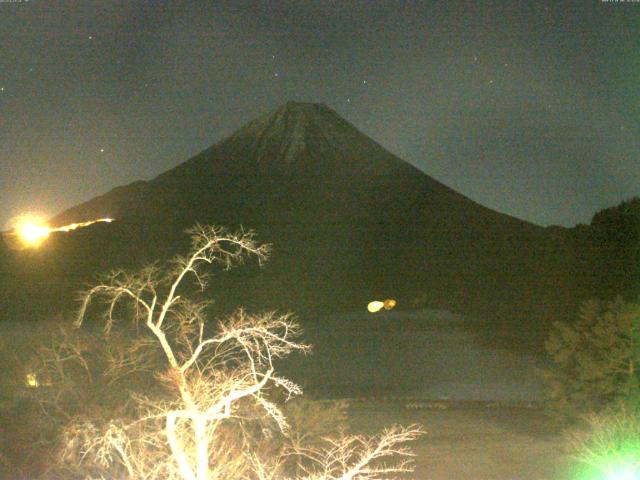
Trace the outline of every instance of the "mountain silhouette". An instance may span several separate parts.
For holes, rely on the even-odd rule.
[[[577,263],[565,229],[540,227],[484,207],[439,182],[386,150],[326,106],[320,104],[291,102],[268,114],[257,118],[228,137],[185,162],[150,181],[139,181],[113,190],[59,214],[50,221],[55,226],[105,217],[115,217],[115,222],[54,236],[41,249],[27,252],[3,252],[5,274],[13,279],[5,294],[15,311],[46,302],[64,308],[76,290],[96,272],[117,267],[132,268],[185,250],[188,246],[184,230],[196,222],[256,230],[259,240],[273,244],[272,258],[264,268],[248,267],[214,276],[211,293],[221,307],[239,302],[253,307],[292,310],[307,314],[364,309],[369,300],[395,298],[400,309],[425,306],[481,315],[491,314],[514,323],[560,311],[576,293]]]

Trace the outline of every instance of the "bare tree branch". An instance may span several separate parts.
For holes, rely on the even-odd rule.
[[[123,307],[133,307],[133,322],[145,331],[139,341],[111,355],[105,374],[115,382],[133,370],[154,372],[154,378],[165,387],[165,398],[133,396],[138,412],[130,421],[112,420],[100,426],[90,422],[72,424],[67,430],[68,436],[62,458],[72,458],[95,478],[102,476],[133,479],[156,479],[208,480],[216,478],[253,478],[263,480],[288,477],[284,469],[287,457],[296,456],[305,459],[304,479],[376,479],[411,469],[407,460],[411,454],[402,444],[417,437],[421,433],[416,427],[388,429],[378,437],[343,436],[325,440],[325,448],[318,450],[289,445],[288,423],[278,403],[267,396],[270,390],[279,389],[287,398],[303,393],[298,385],[275,374],[274,360],[296,352],[306,353],[311,348],[298,340],[302,330],[289,314],[266,313],[252,316],[241,309],[218,325],[213,335],[207,327],[206,310],[208,303],[189,300],[184,283],[189,276],[201,290],[205,288],[208,279],[202,267],[216,263],[227,269],[253,256],[261,263],[268,257],[268,246],[256,244],[253,232],[228,233],[222,228],[196,225],[191,231],[192,249],[188,256],[175,258],[165,274],[155,265],[133,274],[121,271],[113,272],[100,283],[84,293],[76,324],[82,325],[94,297],[106,302],[105,333],[110,334]],[[253,434],[248,427],[258,419],[262,428],[280,435],[280,451],[255,448],[254,442],[267,433]],[[394,455],[405,458],[387,467],[380,460]],[[162,351],[160,366],[153,354]],[[79,459],[70,454],[79,451]]]

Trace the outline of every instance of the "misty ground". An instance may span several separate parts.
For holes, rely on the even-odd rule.
[[[417,480],[543,480],[572,479],[574,466],[570,458],[563,450],[562,433],[539,408],[482,402],[377,401],[353,401],[350,410],[351,427],[354,432],[372,434],[391,424],[422,424],[427,434],[412,444],[415,454],[416,470],[412,476]]]
[[[474,320],[444,311],[428,310],[383,312],[374,316],[365,311],[361,313],[343,314],[317,319],[301,319],[304,326],[303,338],[315,348],[311,355],[282,365],[281,373],[304,385],[306,393],[315,398],[350,398],[350,424],[353,432],[373,434],[392,424],[422,424],[427,434],[412,445],[417,455],[415,478],[421,480],[548,480],[574,478],[566,472],[568,460],[563,452],[562,434],[539,407],[544,394],[538,370],[545,362],[544,358],[524,352],[488,346],[478,332]],[[20,333],[28,325],[3,323],[0,332],[24,338]]]
[[[475,319],[440,310],[390,311],[372,315],[365,311],[324,317],[314,323],[302,318],[304,330],[303,339],[313,346],[312,354],[303,359],[295,359],[283,365],[285,374],[305,386],[306,391],[320,397],[354,397],[375,396],[411,397],[436,400],[525,402],[543,400],[544,388],[539,370],[545,366],[545,357],[515,348],[505,348],[487,344],[481,331],[484,327]],[[514,339],[514,345],[521,345],[522,341]],[[526,336],[527,332],[523,330],[520,335]]]
[[[478,320],[444,311],[433,310],[393,311],[372,315],[365,312],[324,317],[317,325],[305,323],[304,338],[315,346],[313,353],[289,373],[303,384],[308,380],[307,391],[320,398],[355,397],[349,410],[353,432],[373,434],[392,424],[422,424],[427,433],[413,445],[416,455],[416,471],[414,477],[418,480],[573,480],[572,463],[563,450],[563,434],[541,408],[544,397],[544,385],[539,372],[548,362],[543,356],[519,350],[519,345],[526,344],[528,332],[522,329],[511,349],[487,345],[487,336]]]

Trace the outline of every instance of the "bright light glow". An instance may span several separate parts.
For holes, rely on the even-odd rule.
[[[19,216],[15,221],[14,232],[16,233],[24,247],[36,247],[46,240],[50,233],[50,229],[43,218],[39,216],[30,214]]]
[[[375,313],[379,311],[384,308],[386,310],[390,310],[395,307],[397,303],[395,299],[388,299],[384,301],[374,301],[370,302],[367,306],[367,310],[371,313]]]
[[[51,229],[51,231],[67,232],[91,225],[97,223],[110,223],[115,220],[111,218],[102,218],[90,221],[77,223],[73,223],[68,225]]]
[[[640,465],[634,466],[627,465],[627,466],[622,467],[608,473],[605,480],[640,480]]]
[[[370,313],[375,313],[381,310],[384,306],[384,302],[378,301],[373,301],[368,304],[367,308]]]
[[[114,220],[111,218],[103,218],[84,222],[74,223],[59,227],[52,228],[48,226],[46,222],[42,217],[35,215],[28,214],[18,217],[14,222],[13,233],[18,237],[23,247],[28,248],[35,248],[40,246],[49,236],[53,232],[68,232],[97,223],[110,223]]]
[[[384,303],[384,309],[386,310],[390,310],[395,307],[397,303],[395,299],[386,299]]]
[[[39,387],[39,383],[37,377],[35,373],[27,373],[26,378],[26,383],[28,387],[35,388]]]
[[[20,230],[20,234],[25,243],[31,245],[36,245],[42,242],[49,236],[50,232],[49,228],[45,225],[34,223],[29,222],[21,226]]]

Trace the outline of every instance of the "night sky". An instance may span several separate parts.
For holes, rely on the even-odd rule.
[[[156,176],[228,135],[244,123],[290,100],[324,102],[366,134],[423,171],[483,205],[542,225],[587,223],[595,211],[640,194],[640,2],[604,2],[600,0],[503,2],[310,1],[220,2],[216,1],[0,0],[0,228],[13,216],[28,210],[50,215],[123,184]]]

